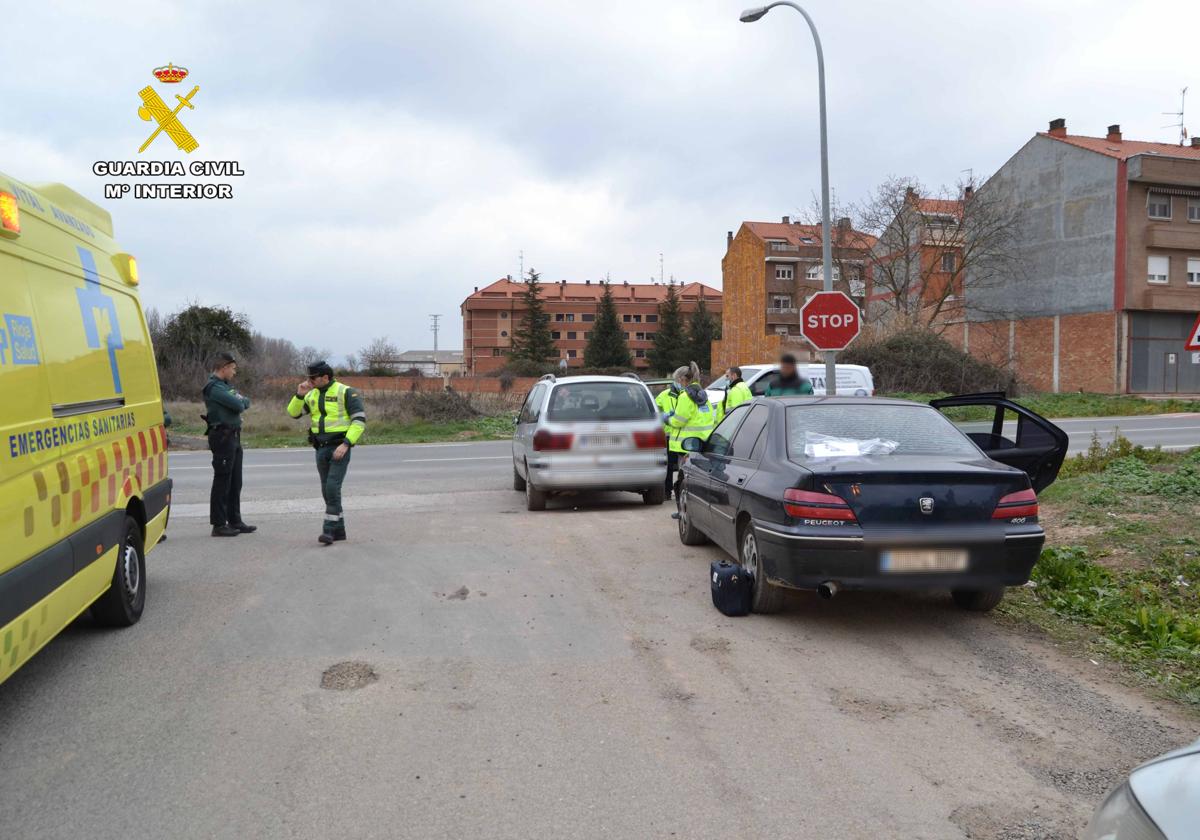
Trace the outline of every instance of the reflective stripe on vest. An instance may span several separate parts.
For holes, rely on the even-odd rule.
[[[335,381],[323,393],[316,389],[310,390],[305,396],[304,400],[308,407],[311,418],[311,429],[314,434],[329,433],[344,433],[350,429],[351,419],[346,409],[345,397],[347,388],[344,384]]]

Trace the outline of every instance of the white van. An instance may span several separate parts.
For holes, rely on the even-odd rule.
[[[875,391],[872,374],[867,366],[846,364],[836,364],[837,395],[873,396]],[[766,388],[769,376],[777,372],[779,368],[777,364],[740,365],[743,380],[748,386],[754,396],[762,396]],[[825,365],[821,363],[797,365],[798,371],[812,383],[815,396],[824,396],[826,391]],[[709,398],[713,400],[721,400],[728,385],[726,377],[723,375],[706,386]]]

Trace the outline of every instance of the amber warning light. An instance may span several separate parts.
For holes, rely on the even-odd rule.
[[[0,191],[0,233],[11,236],[20,235],[20,215],[19,208],[16,198],[12,193]]]

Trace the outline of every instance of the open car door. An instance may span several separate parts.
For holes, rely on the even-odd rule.
[[[993,460],[1021,469],[1029,475],[1034,490],[1039,493],[1055,481],[1068,449],[1068,435],[1059,427],[1037,414],[1007,398],[1003,391],[950,396],[931,401],[930,405],[940,410],[954,407],[981,406],[993,407],[994,413],[988,430],[965,430],[968,437],[974,442]],[[1005,435],[1006,418],[1010,423],[1015,419],[1015,429],[1009,427],[1010,436]]]

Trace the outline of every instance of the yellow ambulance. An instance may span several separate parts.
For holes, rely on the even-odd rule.
[[[138,276],[135,260],[114,243],[110,214],[61,184],[29,186],[0,173],[0,684],[87,608],[100,624],[128,626],[139,620],[146,600],[146,555],[165,534],[172,484],[168,474],[163,411],[154,356],[137,292]]]

